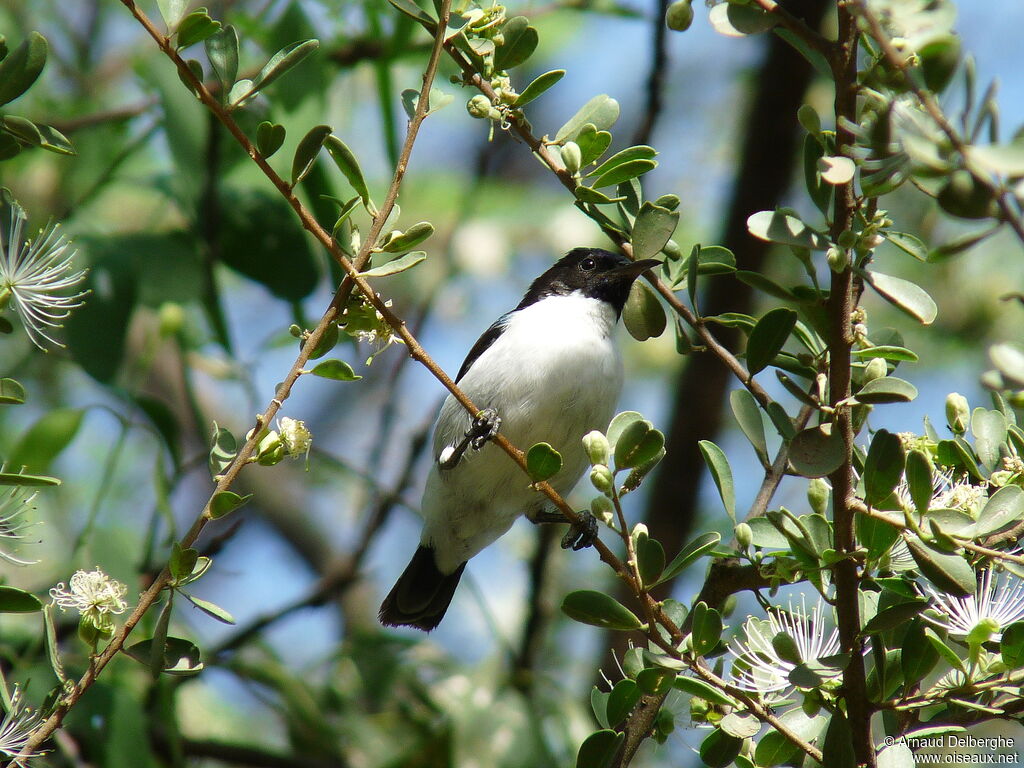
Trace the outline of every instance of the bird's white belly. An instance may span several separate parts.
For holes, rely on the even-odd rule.
[[[569,493],[588,464],[580,439],[592,429],[605,429],[614,411],[622,381],[621,363],[611,335],[617,317],[607,303],[574,295],[548,298],[513,314],[504,333],[479,357],[459,383],[478,408],[494,408],[502,420],[501,433],[524,452],[537,442],[549,442],[562,456],[563,468],[550,482],[560,494]],[[424,495],[423,510],[426,522],[422,541],[435,547],[438,566],[447,573],[505,533],[519,515],[545,506],[547,498],[530,488],[527,476],[499,447],[489,443],[477,452],[470,451],[454,469],[442,472],[434,463]],[[444,402],[435,433],[434,456],[461,438],[470,423],[470,416],[451,396]]]

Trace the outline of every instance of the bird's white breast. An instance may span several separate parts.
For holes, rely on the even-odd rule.
[[[551,482],[561,494],[570,491],[588,464],[580,440],[591,429],[604,429],[612,416],[622,384],[621,361],[612,336],[617,318],[615,310],[606,302],[576,294],[548,297],[508,316],[504,332],[482,353],[458,383],[479,408],[495,408],[502,420],[501,433],[523,451],[538,442],[548,442],[562,454],[563,469]],[[519,515],[544,504],[544,497],[530,489],[522,471],[496,446],[488,444],[478,452],[471,452],[451,471],[432,470],[424,496],[423,509],[426,520],[424,539],[435,546],[441,570],[457,566],[504,533]],[[461,438],[469,424],[469,415],[451,396],[442,407],[435,433],[434,456]]]

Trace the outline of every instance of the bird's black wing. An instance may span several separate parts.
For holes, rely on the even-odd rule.
[[[482,334],[470,350],[465,359],[461,367],[455,380],[458,383],[476,360],[501,336],[506,327],[510,313],[508,313],[497,320]]]

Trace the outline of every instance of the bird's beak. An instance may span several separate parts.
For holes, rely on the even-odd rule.
[[[634,280],[648,270],[661,265],[661,261],[654,259],[644,259],[629,263],[609,271],[605,275],[608,279],[618,280],[623,279]]]

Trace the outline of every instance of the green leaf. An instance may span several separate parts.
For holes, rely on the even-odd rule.
[[[354,381],[362,379],[362,376],[355,374],[352,368],[347,362],[337,359],[329,359],[318,364],[309,372],[316,376],[341,381]]]
[[[635,546],[637,565],[641,578],[642,583],[647,589],[657,583],[664,569],[666,560],[664,548],[662,544],[645,533],[643,533],[636,538]]]
[[[565,70],[551,70],[541,75],[531,82],[517,97],[513,103],[514,107],[521,107],[531,102],[537,98],[563,78],[565,74]]]
[[[1000,343],[992,346],[989,350],[990,359],[1001,375],[1004,381],[1009,387],[1018,388],[1024,388],[1024,353],[1016,346],[1006,343]]]
[[[719,726],[723,731],[732,736],[739,738],[749,738],[755,735],[760,731],[761,725],[760,721],[753,715],[743,715],[733,712],[728,714],[719,722]]]
[[[857,514],[855,518],[857,541],[859,545],[867,549],[869,560],[876,561],[888,552],[899,536],[898,529],[884,521],[866,514]]]
[[[40,418],[21,438],[9,456],[8,465],[14,468],[26,468],[28,472],[39,473],[45,472],[54,460],[72,441],[80,428],[84,413],[83,409],[56,409],[50,411]]]
[[[826,431],[820,427],[810,427],[798,433],[792,440],[790,444],[789,459],[798,474],[809,478],[824,477],[839,468],[846,459],[846,450],[841,436],[833,430]]]
[[[882,429],[875,433],[866,458],[863,474],[865,489],[865,499],[869,505],[877,507],[893,492],[903,474],[905,462],[905,454],[902,442],[898,436]]]
[[[200,9],[187,15],[178,25],[176,47],[180,50],[202,41],[217,33],[221,28],[221,23],[211,18],[205,9]]]
[[[168,564],[168,568],[174,581],[179,582],[189,577],[192,573],[198,561],[199,555],[198,550],[191,548],[183,548],[179,543],[175,542],[172,548],[172,554]]]
[[[48,52],[47,40],[39,33],[34,30],[23,43],[0,62],[0,106],[10,102],[22,95],[32,86],[44,68]]]
[[[383,277],[403,272],[415,266],[426,259],[426,253],[423,251],[413,251],[382,265],[360,273],[362,277]]]
[[[619,105],[617,101],[605,94],[599,94],[591,99],[568,121],[557,132],[554,141],[560,143],[569,140],[575,140],[577,135],[586,124],[593,124],[594,128],[599,132],[605,131],[615,123],[619,115]],[[580,145],[582,152],[584,146]],[[585,158],[587,153],[583,152]]]
[[[829,240],[818,233],[796,218],[778,211],[761,211],[750,216],[747,220],[748,231],[754,236],[765,241],[795,246],[812,250],[826,250],[829,246]]]
[[[935,632],[931,627],[925,627],[925,633],[926,639],[935,650],[952,668],[960,670],[962,672],[966,671],[964,663],[960,658]]]
[[[219,426],[214,422],[209,455],[209,467],[212,477],[218,476],[232,461],[237,453],[237,443],[231,432],[225,428]]]
[[[201,661],[201,654],[198,648],[188,640],[174,637],[167,637],[163,657],[163,673],[180,676],[196,674],[202,670],[204,665]],[[153,639],[142,641],[124,649],[123,653],[148,667],[152,656]]]
[[[672,689],[676,673],[665,669],[652,667],[644,669],[637,675],[636,681],[639,688],[642,692],[648,695],[657,696],[663,695]]]
[[[330,155],[339,169],[349,182],[353,189],[360,197],[367,206],[371,206],[368,188],[357,160],[355,156],[345,143],[335,136],[331,135],[325,141],[325,145]]]
[[[528,19],[523,16],[517,16],[507,20],[501,29],[504,40],[502,44],[496,48],[493,61],[495,70],[504,71],[515,67],[525,62],[537,48],[539,37],[536,29],[529,25]]]
[[[645,341],[650,338],[659,337],[665,330],[667,323],[667,319],[663,306],[654,292],[644,281],[636,280],[632,286],[622,313],[623,323],[632,337],[638,341]]]
[[[150,653],[149,666],[151,675],[155,680],[163,672],[165,658],[162,651],[166,646],[169,625],[172,614],[174,591],[169,594],[161,610],[156,623],[150,645]]]
[[[233,26],[229,25],[205,40],[207,55],[211,65],[221,84],[221,89],[222,98],[226,97],[235,81],[238,71],[238,35]]]
[[[730,518],[735,522],[735,496],[733,476],[728,460],[723,451],[713,442],[706,440],[701,440],[698,445],[702,455],[710,471],[726,511]]]
[[[911,600],[887,606],[882,609],[865,624],[861,631],[861,635],[872,635],[904,624],[918,615],[928,607],[928,602],[924,600]]]
[[[971,146],[966,148],[967,159],[969,163],[978,167],[983,171],[996,174],[1014,176],[1024,175],[1024,147],[1018,141],[1003,145]]]
[[[901,250],[915,258],[921,261],[928,261],[928,246],[915,236],[907,233],[892,231],[887,231],[883,235],[888,241]]]
[[[1007,485],[997,490],[987,501],[978,516],[976,527],[974,533],[975,537],[987,536],[998,532],[1014,523],[1024,519],[1024,489],[1015,485]]]
[[[558,451],[554,450],[551,445],[545,442],[541,442],[531,446],[526,455],[527,471],[532,481],[536,483],[547,481],[562,469],[562,458]]]
[[[236,622],[232,615],[221,607],[211,602],[201,599],[182,591],[181,594],[196,607],[216,620],[229,625],[234,625]]]
[[[751,376],[766,368],[781,350],[796,324],[798,317],[796,311],[780,307],[768,312],[758,320],[750,334],[748,341],[746,353],[749,372]]]
[[[189,4],[189,0],[157,0],[157,4],[162,17],[168,29],[172,30],[177,26],[185,12]]]
[[[880,404],[902,402],[908,402],[916,398],[918,393],[916,388],[908,382],[897,377],[888,376],[870,381],[857,391],[855,397],[860,403]]]
[[[720,534],[713,532],[699,535],[679,552],[667,567],[657,583],[663,583],[674,578],[699,558],[712,550],[721,540]]]
[[[1003,629],[1000,644],[1000,653],[1004,664],[1010,669],[1017,669],[1024,666],[1024,622],[1018,621]]]
[[[831,716],[822,747],[823,757],[822,764],[834,768],[856,768],[857,762],[853,750],[853,739],[850,727],[844,716],[841,712],[835,711]]]
[[[724,246],[701,246],[697,258],[697,273],[701,275],[710,275],[729,274],[736,271],[736,259],[734,254]]]
[[[981,463],[990,469],[995,469],[1001,462],[1001,448],[1005,446],[1008,439],[1008,424],[1006,416],[996,410],[989,410],[980,407],[973,410],[970,427],[975,438],[974,449]]]
[[[729,400],[733,414],[741,430],[751,444],[762,463],[766,463],[768,459],[767,446],[761,410],[753,396],[745,389],[736,389],[730,392]]]
[[[710,768],[725,768],[734,762],[739,754],[745,740],[730,735],[721,730],[716,728],[702,741],[699,750],[700,760]]]
[[[605,729],[596,732],[587,737],[581,745],[578,752],[576,762],[576,768],[607,768],[618,751],[625,737],[623,733],[617,733],[612,730]]]
[[[905,472],[905,476],[910,494],[917,511],[922,514],[928,511],[934,490],[933,477],[933,470],[931,462],[927,456],[919,450],[914,450],[907,457]]]
[[[26,398],[26,393],[24,387],[17,381],[11,378],[0,378],[0,404],[21,404],[25,402]]]
[[[721,34],[730,37],[743,37],[763,32],[773,27],[777,21],[772,15],[752,6],[744,6],[731,3],[725,3],[711,7],[709,11],[709,21],[714,29]]]
[[[296,186],[310,171],[326,139],[331,133],[331,127],[326,125],[318,125],[308,131],[298,144],[294,154],[291,173],[291,187]]]
[[[627,424],[615,437],[614,448],[615,469],[625,469],[640,466],[646,463],[656,456],[664,447],[665,439],[663,433],[653,427],[650,421],[643,420],[635,420]],[[611,434],[608,439],[611,443]]]
[[[60,486],[62,482],[59,478],[20,473],[0,472],[0,486],[25,486],[29,487],[40,486]]]
[[[618,165],[595,179],[590,185],[596,189],[618,184],[640,176],[657,167],[657,161],[646,159],[636,159]]]
[[[34,595],[26,591],[9,586],[0,586],[0,613],[27,613],[39,611],[43,608],[42,602]]]
[[[634,614],[610,596],[598,591],[590,590],[580,590],[569,593],[564,599],[561,606],[563,612],[571,618],[582,623],[604,628],[627,631],[641,628],[643,624]]]
[[[699,679],[680,675],[675,680],[673,684],[675,688],[691,695],[722,706],[737,706],[736,702],[731,697]]]
[[[924,543],[916,537],[910,537],[905,539],[912,556],[922,574],[940,590],[959,597],[968,597],[975,595],[977,583],[974,570],[961,556],[940,551]]]
[[[720,612],[713,608],[709,608],[705,602],[701,601],[694,606],[691,616],[691,632],[694,651],[697,655],[702,656],[714,650],[720,642],[723,626]]]
[[[900,667],[905,685],[911,686],[921,681],[932,671],[939,659],[939,653],[927,639],[923,623],[919,620],[910,623],[902,641],[900,660]]]
[[[426,27],[432,33],[436,26],[436,21],[423,10],[412,0],[387,0],[391,5],[407,16],[420,23]]]
[[[624,149],[618,152],[586,175],[590,177],[598,177],[603,175],[615,168],[629,162],[641,159],[652,160],[658,153],[654,148],[644,145],[636,145]],[[661,247],[651,253],[653,256]],[[634,254],[634,258],[646,258],[638,256]]]
[[[765,768],[772,768],[784,764],[794,756],[799,748],[777,731],[771,730],[759,739],[755,748],[754,757],[757,766]]]
[[[607,717],[609,726],[613,728],[621,723],[640,700],[641,692],[636,682],[627,678],[619,681],[614,685],[607,703]]]
[[[589,123],[583,125],[574,139],[581,150],[581,166],[586,166],[596,161],[606,151],[612,140],[611,133],[603,130],[598,131],[593,124]]]
[[[631,236],[634,259],[639,260],[655,257],[665,246],[677,227],[680,214],[676,211],[661,207],[648,201],[643,203],[633,225]]]
[[[273,123],[269,121],[263,121],[257,126],[256,141],[257,149],[264,158],[269,158],[275,154],[282,145],[286,136],[286,131],[283,125]]]
[[[925,325],[931,324],[937,316],[937,306],[928,294],[921,287],[910,281],[873,271],[862,271],[861,273],[867,283],[886,300],[904,312]]]
[[[434,226],[426,221],[415,224],[403,232],[392,232],[388,239],[382,247],[384,252],[398,253],[406,251],[429,238],[434,232]]]
[[[917,764],[914,753],[905,741],[898,741],[882,748],[878,754],[876,760],[876,768],[914,768]]]
[[[211,519],[217,519],[223,517],[244,505],[253,496],[250,494],[243,496],[231,491],[222,491],[215,494],[211,500],[209,515]]]
[[[891,345],[880,345],[851,351],[851,356],[858,359],[870,359],[878,357],[888,361],[901,362],[917,362],[919,359],[918,355],[911,350],[903,347]]]
[[[575,197],[582,202],[589,203],[596,205],[606,205],[624,201],[625,197],[610,197],[601,192],[581,184],[575,186],[574,193]]]
[[[299,64],[319,47],[319,40],[310,39],[290,44],[277,52],[253,79],[248,91],[241,99],[247,98],[265,88]],[[240,99],[233,99],[232,104],[237,105]]]

